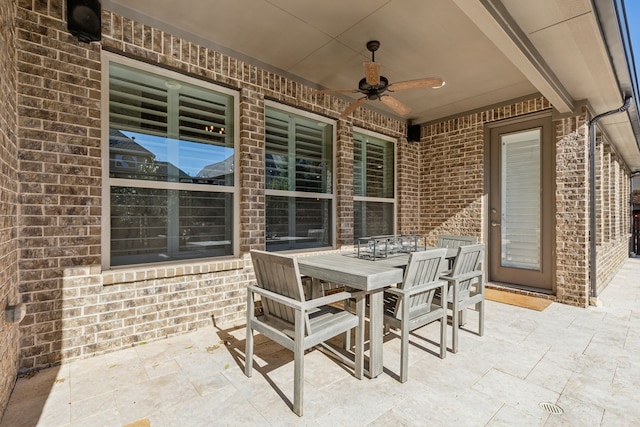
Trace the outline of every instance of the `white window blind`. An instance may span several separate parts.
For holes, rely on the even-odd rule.
[[[112,61],[109,65],[109,121],[110,265],[120,265],[229,255],[233,252],[234,158],[233,115],[234,96],[228,93],[221,93],[181,80]]]
[[[393,142],[362,133],[354,132],[354,234],[356,238],[375,235],[394,234],[394,213],[395,209],[394,186],[394,146]]]
[[[540,197],[541,179],[541,129],[536,129],[523,132],[502,136],[501,146],[502,168],[501,185],[502,211],[501,224],[502,266],[536,270],[540,270],[541,254],[541,201]]]

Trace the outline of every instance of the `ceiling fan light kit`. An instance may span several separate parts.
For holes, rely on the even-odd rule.
[[[394,97],[386,93],[387,91],[392,92],[409,89],[432,88],[441,88],[445,83],[440,77],[431,77],[394,83],[390,84],[387,78],[380,75],[380,64],[375,62],[375,52],[380,48],[380,42],[376,40],[367,42],[366,47],[371,53],[371,61],[363,63],[365,77],[360,80],[357,89],[348,89],[326,90],[315,91],[316,94],[357,93],[363,94],[364,96],[352,102],[340,115],[341,118],[347,117],[367,100],[379,100],[388,107],[401,116],[405,116],[411,111],[409,107]]]

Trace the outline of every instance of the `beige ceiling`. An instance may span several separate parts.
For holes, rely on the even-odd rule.
[[[621,107],[622,97],[590,0],[321,0],[230,0],[213,2],[209,0],[102,0],[103,7],[121,14],[295,78],[317,88],[334,89],[354,89],[363,75],[362,63],[371,59],[365,45],[368,40],[378,40],[382,43],[374,59],[382,65],[382,73],[391,83],[436,75],[446,80],[446,85],[438,89],[419,89],[396,92],[395,96],[410,107],[411,111],[405,118],[416,123],[426,122],[540,92],[561,112],[569,112],[579,100],[588,100],[595,114]],[[640,169],[640,157],[627,114],[608,116],[602,123],[631,167]],[[370,101],[364,104],[391,113],[381,102]]]

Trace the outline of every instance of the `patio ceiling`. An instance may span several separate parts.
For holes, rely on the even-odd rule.
[[[441,76],[447,84],[439,89],[416,89],[393,94],[412,110],[405,118],[415,123],[428,122],[539,92],[549,99],[560,113],[570,112],[583,100],[588,100],[595,114],[619,108],[625,94],[632,94],[629,75],[623,49],[602,35],[616,32],[616,20],[603,22],[603,15],[612,14],[611,1],[589,0],[453,0],[324,0],[315,2],[296,0],[231,0],[216,2],[203,0],[102,0],[105,8],[280,73],[317,88],[328,89],[355,88],[363,76],[362,63],[371,59],[365,45],[368,40],[378,40],[382,43],[374,58],[382,65],[381,72],[391,83],[431,76]],[[600,123],[632,170],[640,170],[640,151],[636,142],[636,133],[640,138],[637,105],[635,101],[629,113],[608,116]],[[381,103],[372,101],[364,105],[394,114]]]

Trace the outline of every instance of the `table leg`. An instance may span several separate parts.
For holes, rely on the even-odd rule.
[[[369,337],[370,343],[369,372],[370,378],[375,378],[383,372],[383,300],[384,290],[382,289],[370,293],[370,312]]]
[[[314,299],[324,296],[323,293],[322,286],[319,279],[315,278],[312,278],[311,293],[311,298]]]

